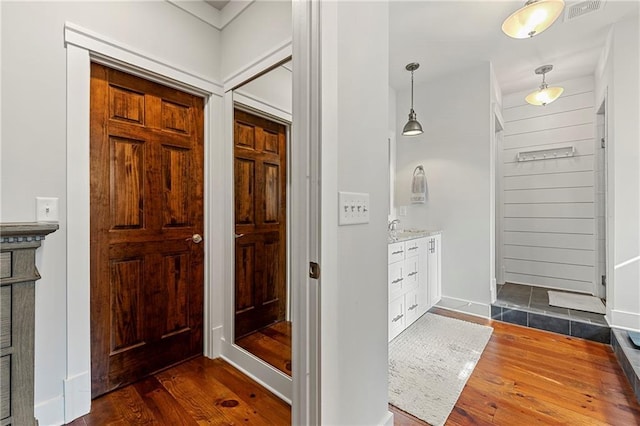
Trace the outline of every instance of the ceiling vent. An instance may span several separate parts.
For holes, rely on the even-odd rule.
[[[606,0],[586,0],[574,4],[570,6],[566,7],[565,12],[564,21],[567,22],[581,17],[591,13],[596,12],[602,9]]]

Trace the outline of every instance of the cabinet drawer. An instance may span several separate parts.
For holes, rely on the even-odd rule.
[[[12,252],[0,252],[0,279],[4,278],[8,278],[12,276],[12,267],[11,263],[12,257]]]
[[[6,355],[0,358],[0,419],[4,420],[11,415],[11,410],[10,405],[11,399],[10,395],[11,385],[11,355]]]
[[[405,329],[405,311],[404,296],[400,296],[389,303],[389,341],[393,339]]]
[[[12,295],[11,286],[2,286],[0,289],[0,348],[5,348],[11,346],[11,328],[12,311],[11,313],[12,303],[11,299]]]
[[[389,300],[394,299],[400,295],[404,292],[403,262],[397,262],[388,266],[388,278]]]
[[[388,262],[389,264],[403,260],[405,257],[405,242],[400,242],[398,243],[388,244]]]
[[[420,241],[423,239],[413,239],[415,240],[411,240],[405,241],[405,258],[407,258],[414,257],[418,255],[420,251]]]
[[[419,295],[417,291],[411,291],[405,294],[405,299],[406,311],[405,318],[407,327],[419,318],[420,314],[420,299]]]

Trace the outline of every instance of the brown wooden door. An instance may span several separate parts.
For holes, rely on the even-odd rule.
[[[278,321],[284,320],[286,312],[286,129],[284,125],[235,109],[234,132],[235,218],[235,338],[240,337]]]
[[[91,64],[90,210],[91,250],[91,328],[92,396],[97,396],[163,368],[202,353],[203,345],[203,244],[197,244],[189,237],[203,233],[203,99],[96,64]]]

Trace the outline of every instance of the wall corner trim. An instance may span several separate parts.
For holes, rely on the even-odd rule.
[[[228,77],[224,78],[224,92],[234,89],[248,81],[256,75],[256,70],[264,70],[271,66],[278,65],[279,62],[284,62],[292,56],[292,39],[287,39],[282,42],[271,50],[259,57],[254,61],[246,65],[239,70],[230,74]]]
[[[186,1],[176,0],[166,0],[167,2],[200,20],[218,30],[222,30],[236,18],[249,6],[254,2],[254,0],[234,1],[227,4],[221,11],[211,6],[200,0],[190,0]]]
[[[189,91],[195,94],[213,94],[223,96],[222,85],[218,82],[190,71],[185,70],[181,67],[120,42],[92,31],[70,22],[65,22],[64,31],[64,38],[65,46],[74,45],[89,50],[93,56],[98,58],[103,57],[111,60],[101,61],[108,65],[113,66],[119,63],[128,63],[127,71],[131,73],[131,66],[143,70],[150,70],[169,79],[181,82],[196,89]],[[157,82],[176,87],[167,80]],[[149,78],[148,72],[142,74],[143,78]],[[184,87],[179,87],[184,91]]]

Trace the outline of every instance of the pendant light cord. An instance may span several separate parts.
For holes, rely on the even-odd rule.
[[[411,74],[411,111],[413,111],[414,102],[413,98],[414,82],[414,72],[412,69]]]

